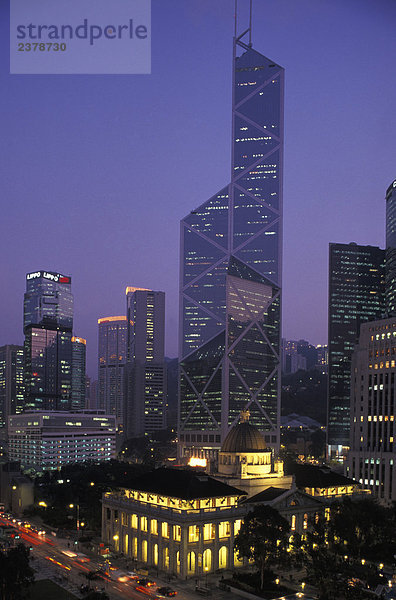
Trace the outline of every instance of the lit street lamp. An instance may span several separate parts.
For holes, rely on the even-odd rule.
[[[79,536],[80,525],[79,516],[79,512],[80,508],[79,504],[73,505],[75,504],[69,504],[69,508],[74,508],[75,505],[76,507],[76,522],[77,540]]]

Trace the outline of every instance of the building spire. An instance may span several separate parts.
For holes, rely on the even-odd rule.
[[[238,0],[235,0],[235,4],[234,27],[234,36],[235,40],[238,44],[246,49],[250,48],[252,45],[252,10],[253,0],[249,0],[249,24],[248,28],[239,35],[238,34]],[[249,34],[249,40],[247,44],[241,41],[246,34]]]

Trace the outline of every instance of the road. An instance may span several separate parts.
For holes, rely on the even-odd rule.
[[[157,598],[155,592],[140,586],[141,591],[135,591],[135,583],[131,581],[124,583],[113,581],[106,575],[99,574],[97,579],[89,581],[86,576],[89,572],[96,572],[103,563],[92,559],[84,559],[84,563],[71,556],[65,555],[65,551],[71,553],[66,546],[50,535],[41,535],[22,526],[1,515],[0,525],[11,526],[17,530],[22,542],[31,547],[32,565],[37,574],[36,579],[50,578],[60,583],[70,591],[81,598],[81,594],[77,592],[82,584],[100,589],[104,589],[112,600],[125,600],[129,599],[138,600],[148,600]],[[18,539],[11,539],[11,543],[18,543]],[[183,600],[183,594],[179,598]],[[159,582],[160,586],[165,584]]]

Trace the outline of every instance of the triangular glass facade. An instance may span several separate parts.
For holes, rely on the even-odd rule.
[[[232,182],[182,220],[181,288],[180,377],[179,441],[183,455],[188,447],[218,447],[244,408],[249,407],[252,422],[262,430],[269,445],[279,448],[279,350],[280,346],[281,270],[283,118],[283,69],[238,39],[234,43]]]

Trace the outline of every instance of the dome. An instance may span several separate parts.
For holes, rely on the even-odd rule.
[[[221,452],[231,453],[256,452],[262,452],[267,450],[266,444],[264,438],[258,429],[247,421],[243,421],[234,426],[229,432],[224,441],[221,448]]]

